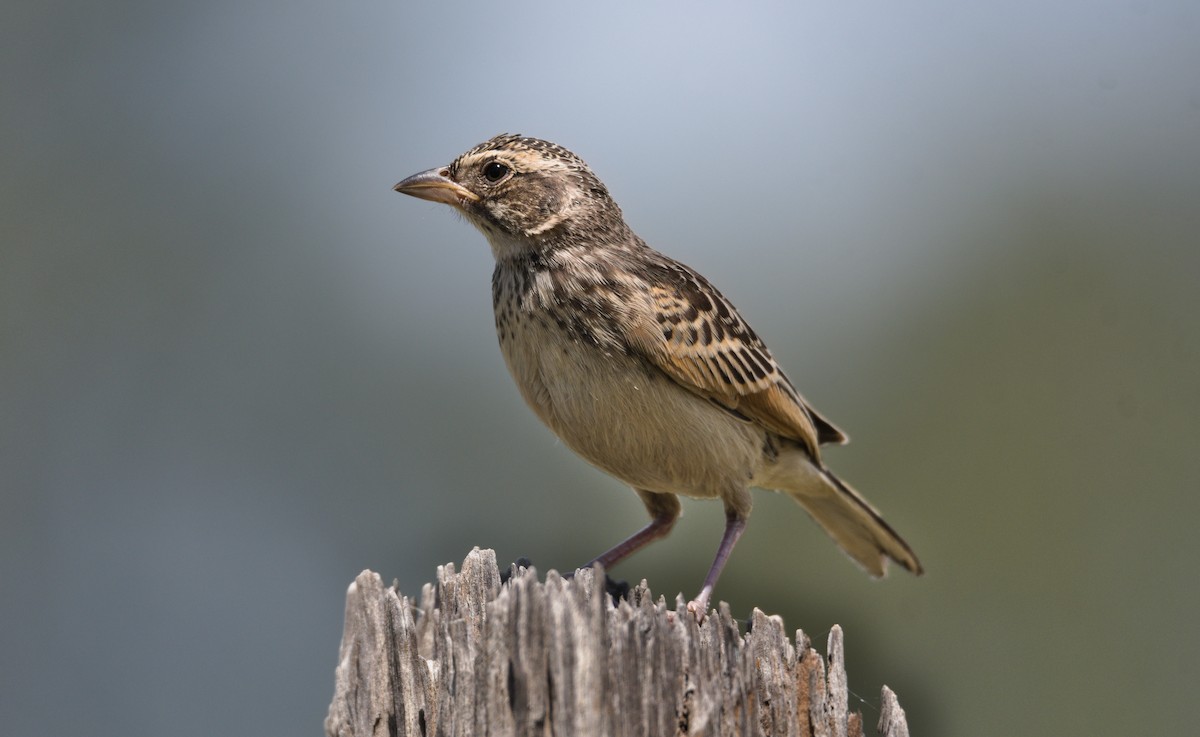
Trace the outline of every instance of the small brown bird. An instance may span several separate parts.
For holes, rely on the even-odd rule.
[[[847,553],[873,576],[885,576],[887,557],[917,575],[923,571],[913,551],[860,495],[838,478],[821,461],[819,445],[846,442],[846,436],[809,406],[794,388],[765,345],[725,297],[700,274],[651,248],[629,228],[607,189],[579,157],[555,143],[506,133],[476,146],[445,166],[416,174],[394,185],[397,192],[455,207],[487,237],[496,260],[492,284],[496,327],[503,356],[527,404],[571,449],[596,466],[633,487],[653,519],[646,527],[593,560],[607,569],[671,530],[681,510],[677,494],[724,501],[726,529],[700,593],[688,607],[701,614],[752,509],[750,486],[782,491],[793,497]]]

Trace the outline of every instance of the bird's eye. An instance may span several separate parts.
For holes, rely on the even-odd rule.
[[[485,178],[490,182],[497,182],[506,176],[510,170],[508,166],[496,161],[492,161],[485,165],[482,170]]]

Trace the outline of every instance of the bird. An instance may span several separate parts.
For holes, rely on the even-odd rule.
[[[633,489],[651,517],[649,524],[591,561],[606,571],[650,543],[668,536],[682,512],[679,496],[723,501],[725,517],[724,533],[699,593],[686,607],[703,618],[714,589],[752,511],[752,487],[789,494],[847,554],[873,577],[884,577],[889,559],[916,575],[924,571],[915,553],[870,504],[823,463],[821,445],[847,443],[848,436],[817,412],[796,390],[769,349],[727,298],[700,273],[648,246],[631,228],[607,188],[580,157],[554,142],[517,134],[500,134],[466,151],[449,164],[414,174],[393,186],[398,193],[451,206],[484,235],[495,259],[492,288],[495,325],[503,358],[526,404],[572,451]]]

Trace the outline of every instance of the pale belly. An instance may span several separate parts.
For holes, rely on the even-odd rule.
[[[718,497],[744,489],[763,468],[765,432],[739,419],[680,386],[634,356],[617,353],[605,354],[593,345],[568,340],[560,331],[527,323],[519,337],[510,334],[501,344],[506,362],[528,405],[570,448],[596,466],[636,488],[699,497]]]

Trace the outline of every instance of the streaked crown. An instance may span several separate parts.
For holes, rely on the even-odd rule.
[[[560,145],[540,139],[514,134],[501,134],[468,150],[446,167],[417,175],[396,186],[399,191],[454,205],[487,236],[497,256],[528,250],[539,250],[569,239],[574,241],[596,239],[604,241],[627,238],[629,233],[620,210],[603,184],[580,157]]]

